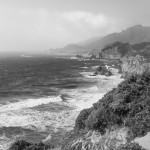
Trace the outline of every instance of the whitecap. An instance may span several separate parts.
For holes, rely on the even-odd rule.
[[[9,103],[5,105],[1,105],[0,108],[0,113],[9,111],[22,109],[26,108],[30,108],[44,104],[47,104],[51,102],[60,102],[63,100],[59,97],[61,96],[54,97],[53,96],[49,97],[45,97],[47,98],[43,97],[45,98],[31,99],[24,100],[17,102],[13,103]]]

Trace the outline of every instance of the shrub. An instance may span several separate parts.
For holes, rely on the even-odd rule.
[[[75,122],[75,129],[84,129],[85,127],[85,121],[88,117],[92,110],[92,108],[88,109],[85,109],[81,111],[77,118]]]
[[[15,141],[17,142],[13,143],[9,149],[10,150],[21,150],[25,149],[33,144],[30,143],[22,140],[18,141]]]
[[[111,126],[124,126],[129,127],[130,131],[128,132],[132,133],[134,138],[138,136],[142,136],[146,134],[146,133],[150,131],[150,109],[149,105],[150,101],[149,95],[150,85],[150,74],[146,73],[141,74],[143,75],[136,75],[132,76],[118,85],[118,87],[109,92],[98,102],[94,104],[92,108],[87,110],[83,110],[76,120],[76,126],[78,130],[88,128],[86,129],[93,130],[97,130],[104,134],[106,129],[110,127]]]

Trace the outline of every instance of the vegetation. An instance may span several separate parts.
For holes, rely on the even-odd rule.
[[[100,100],[97,103],[93,104],[93,108],[86,110],[81,111],[81,112],[76,121],[76,123],[75,127],[79,130],[84,128],[85,129],[96,130],[100,132],[103,134],[105,133],[106,129],[112,126],[125,126],[130,128],[129,133],[131,137],[132,138],[139,137],[145,135],[149,130],[150,132],[150,93],[150,74],[146,73],[141,74],[143,75],[136,75],[132,76],[125,81],[121,83],[118,87],[109,92]]]
[[[110,44],[106,46],[106,47],[102,49],[102,52],[109,51],[107,50],[112,49],[113,52],[113,48],[115,51],[119,51],[117,52],[121,54],[121,57],[125,56],[126,54],[130,52],[131,48],[132,47],[128,44],[130,43],[126,43],[117,42]]]
[[[92,110],[92,108],[88,109],[85,109],[81,111],[76,120],[75,127],[75,128],[80,129],[84,129],[85,127],[85,122],[84,122],[88,117]]]
[[[19,141],[15,141],[17,142],[13,143],[9,149],[10,150],[48,150],[52,148],[54,148],[54,146],[48,145],[45,144],[41,142],[42,143],[35,144],[21,140]]]

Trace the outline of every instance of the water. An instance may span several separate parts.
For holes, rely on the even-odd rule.
[[[61,136],[65,133],[73,128],[75,120],[80,111],[85,108],[91,107],[93,103],[97,101],[101,98],[103,94],[102,88],[97,88],[101,86],[99,79],[95,78],[91,78],[86,75],[92,72],[91,66],[96,66],[101,63],[98,61],[80,61],[73,59],[58,58],[46,57],[19,57],[17,58],[1,59],[0,62],[0,150],[6,149],[9,145],[9,144],[18,139],[22,139],[33,142],[38,142],[43,141],[52,142],[59,145],[61,141]],[[115,80],[112,78],[107,78],[107,80]],[[106,80],[104,76],[101,80]]]

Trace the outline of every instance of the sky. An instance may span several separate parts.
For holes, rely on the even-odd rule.
[[[62,47],[70,43],[77,43],[88,39],[92,37],[103,36],[110,33],[114,32],[118,32],[126,28],[137,24],[141,24],[145,26],[150,26],[150,12],[149,8],[150,4],[150,0],[0,0],[0,52],[13,52],[17,51],[30,52],[34,51],[38,52],[47,50],[51,48],[57,48]]]

